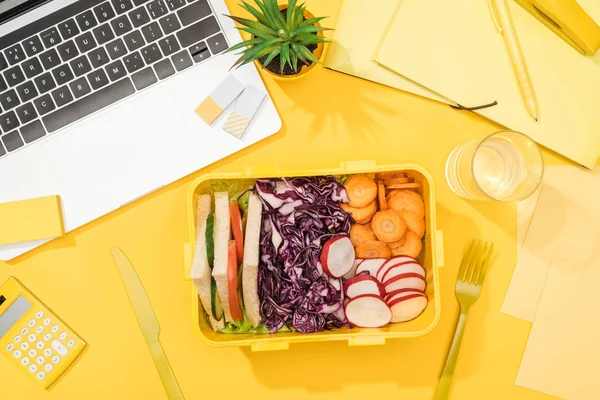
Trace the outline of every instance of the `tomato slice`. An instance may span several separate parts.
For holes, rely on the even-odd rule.
[[[236,243],[231,242],[228,248],[228,279],[229,299],[229,303],[231,314],[233,321],[239,321],[243,319],[243,315],[238,295],[238,264],[236,252]]]
[[[243,237],[242,220],[239,208],[238,203],[234,201],[230,205],[230,213],[231,225],[234,239],[236,243],[236,249],[237,259],[240,263],[243,259]]]

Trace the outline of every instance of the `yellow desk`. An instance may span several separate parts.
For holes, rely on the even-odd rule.
[[[498,253],[480,299],[471,312],[455,377],[452,399],[468,400],[499,399],[547,399],[551,398],[513,385],[530,325],[499,312],[515,261],[516,207],[491,203],[468,203],[453,195],[444,180],[444,165],[447,155],[456,145],[499,129],[475,115],[318,67],[307,79],[280,85],[266,76],[266,82],[284,121],[284,129],[274,137],[188,177],[8,264],[0,262],[0,283],[13,274],[89,343],[87,350],[72,369],[48,392],[38,387],[4,358],[0,356],[0,397],[4,400],[167,399],[108,249],[115,244],[124,250],[132,261],[151,300],[162,329],[161,341],[186,399],[300,399],[304,400],[393,399],[421,400],[431,398],[446,356],[458,310],[454,295],[454,282],[462,253],[472,238],[479,237],[496,242]],[[442,317],[436,329],[424,338],[390,341],[385,346],[349,347],[342,343],[293,345],[287,352],[252,353],[247,349],[215,349],[202,344],[192,329],[190,293],[192,283],[183,279],[183,244],[187,238],[186,195],[191,180],[210,170],[239,171],[247,164],[278,164],[283,168],[321,168],[338,166],[341,160],[371,159],[383,163],[418,163],[430,171],[438,186],[438,227],[445,232],[445,266],[441,270]],[[335,16],[341,0],[308,0],[309,7],[315,14]],[[546,162],[555,164],[563,162],[546,152]]]

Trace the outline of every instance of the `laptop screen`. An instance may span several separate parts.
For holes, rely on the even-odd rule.
[[[5,22],[22,14],[42,4],[49,2],[50,0],[0,0],[0,24]]]

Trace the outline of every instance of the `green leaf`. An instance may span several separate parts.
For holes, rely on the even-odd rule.
[[[272,21],[269,20],[267,16],[266,16],[254,7],[242,0],[242,4],[240,6],[246,10],[255,18],[261,23],[266,26],[272,27]]]
[[[310,25],[312,26],[304,26],[297,29],[292,33],[292,36],[295,36],[308,33],[314,33],[323,31],[332,30],[331,28],[320,27],[314,26]]]
[[[259,59],[264,56],[270,53],[271,49],[268,48],[261,51],[254,56],[245,60],[239,64],[238,68],[242,66],[252,62],[255,60]]]
[[[327,43],[330,41],[329,40],[322,38],[318,38],[314,39],[310,38],[306,38],[308,39],[296,40],[296,43],[303,45],[307,47],[311,45],[323,43]]]
[[[317,18],[312,18],[302,22],[299,25],[299,27],[307,26],[311,25],[311,26],[328,17],[315,17]]]
[[[273,29],[258,22],[247,19],[229,15],[225,15],[228,17],[242,25],[247,27],[258,31],[276,36],[278,32]]]
[[[292,22],[294,19],[296,8],[296,0],[289,0],[288,5],[286,18],[287,20],[286,22],[289,30],[291,31],[292,29]]]
[[[277,47],[271,51],[263,64],[263,68],[267,67],[278,54],[279,56],[281,49],[281,47]]]
[[[277,37],[276,36],[259,31],[249,28],[241,27],[243,28],[238,28],[238,30],[247,32],[259,38],[268,39],[274,39]]]
[[[241,48],[245,48],[245,47],[260,43],[264,41],[264,39],[258,38],[254,38],[256,39],[247,40],[237,44],[229,48],[225,51],[225,53],[237,50]]]
[[[278,7],[277,0],[264,0],[264,8],[263,12],[268,15],[272,19],[274,24],[274,28],[278,30],[285,28],[285,22]]]
[[[300,46],[298,44],[294,43],[292,43],[292,49],[294,53],[298,58],[306,64],[310,64],[308,62],[300,50]]]
[[[304,3],[297,8],[296,12],[296,16],[295,25],[296,27],[300,25],[302,23],[304,16],[305,11],[305,7]]]
[[[277,26],[274,21],[266,10],[266,7],[263,0],[255,0],[255,4],[256,3],[267,20],[269,20],[269,26],[275,30]]]
[[[208,262],[211,269],[212,269],[214,262],[214,224],[215,214],[211,212],[206,219],[205,236],[205,240],[207,255]]]
[[[289,63],[291,67],[290,54],[290,47],[288,43],[284,43],[281,47],[280,64],[280,74],[283,75],[283,70],[286,63]]]
[[[320,64],[320,61],[316,58],[312,52],[305,47],[303,46],[299,46],[300,51],[305,58],[316,63]]]
[[[251,48],[246,50],[243,54],[247,57],[252,57],[256,59],[256,55],[262,52],[263,50],[268,49],[267,54],[272,51],[274,47],[281,47],[277,44],[282,42],[282,39],[276,38],[277,39],[267,40],[262,42],[261,44],[255,45]]]
[[[292,65],[293,68],[296,73],[298,72],[297,66],[298,62],[298,56],[297,52],[293,51],[290,52],[290,57]]]

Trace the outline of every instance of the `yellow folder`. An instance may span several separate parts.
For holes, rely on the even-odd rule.
[[[591,169],[595,165],[600,153],[600,113],[598,109],[600,90],[600,52],[593,57],[583,56],[515,2],[510,0],[509,5],[538,101],[540,112],[540,122],[534,121],[526,111],[503,40],[493,21],[487,1],[441,0],[404,0],[376,56],[378,62],[439,94],[469,108],[498,101],[498,105],[475,112],[511,129],[523,132],[544,146]],[[600,21],[600,3],[596,0],[579,0],[580,4],[596,22]]]
[[[61,206],[59,196],[49,196],[39,198],[10,202],[0,204],[0,245],[12,244],[16,243],[60,237],[64,234]]]

